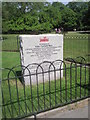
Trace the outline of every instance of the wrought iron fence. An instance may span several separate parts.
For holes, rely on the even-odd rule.
[[[18,66],[11,68],[13,69],[5,68],[7,69],[2,69],[2,108],[3,118],[18,118],[16,119],[27,117],[31,115],[35,115],[41,112],[49,110],[77,101],[85,98],[90,97],[90,68],[89,64],[83,63],[76,63],[75,60],[70,61],[70,62],[58,60],[52,62],[46,61],[42,62],[44,63],[37,64],[35,63],[31,65],[26,66]],[[32,65],[36,65],[36,68],[35,73],[31,73],[31,71],[29,68],[29,66],[34,66]],[[48,70],[44,70],[43,64],[45,64],[48,63],[49,65],[47,69]],[[28,78],[29,83],[27,85],[25,82],[25,77]],[[55,63],[58,62],[59,68],[56,68]],[[36,78],[36,80],[35,84],[33,84],[34,78]],[[24,74],[27,69],[28,73],[29,74]],[[47,76],[48,80],[46,81],[45,82]],[[41,79],[41,81],[38,80]]]
[[[19,52],[19,40],[17,35],[3,35],[1,39],[2,43],[2,51],[11,52]]]
[[[66,34],[64,37],[64,45],[63,50],[64,48],[63,52],[64,50],[64,58],[71,57],[73,58],[80,55],[85,57],[89,52],[89,45],[88,47],[89,43],[88,34],[77,34],[73,35],[75,34],[68,35],[70,34]],[[2,51],[15,52],[19,52],[19,40],[17,35],[2,35],[2,37],[0,41],[2,41]]]

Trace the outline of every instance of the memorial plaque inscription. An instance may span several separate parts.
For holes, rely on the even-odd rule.
[[[63,60],[63,35],[55,34],[43,34],[41,35],[21,35],[19,36],[20,40],[20,46],[21,60],[21,64],[24,66],[28,66],[28,69],[29,69],[31,74],[34,74],[36,72],[38,64],[37,66],[36,64],[30,65],[33,63],[42,63],[44,61],[50,61],[49,63],[45,62],[42,64],[41,65],[44,71],[44,72],[49,70],[50,63],[51,62],[57,60]],[[56,62],[58,63],[55,62],[54,64],[57,69],[61,68],[60,67],[60,63]],[[30,84],[30,82],[27,77],[25,78],[24,76],[25,84]],[[32,83],[34,84],[36,83],[36,79],[34,77]],[[44,75],[46,81],[48,80],[48,76],[46,75]],[[40,76],[39,78],[39,82],[42,82],[42,78]],[[38,68],[38,72],[42,72],[41,68]],[[28,73],[28,70],[27,70],[25,71],[25,75],[29,74]],[[62,78],[63,76],[63,71],[61,74]],[[51,65],[51,68],[50,69],[54,69]],[[58,79],[58,74],[57,77]],[[52,74],[51,76],[53,76]],[[54,79],[53,77],[52,79]]]

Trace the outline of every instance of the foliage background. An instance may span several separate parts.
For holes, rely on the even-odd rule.
[[[89,22],[90,22],[89,16],[90,12],[90,2],[70,2],[66,5],[60,2],[52,2],[54,3],[46,2],[2,2],[2,32],[5,33],[25,33],[34,34],[52,32],[56,28],[60,28],[65,31],[76,29],[77,30],[90,30]]]

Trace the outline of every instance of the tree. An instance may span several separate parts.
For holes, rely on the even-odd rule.
[[[70,2],[67,4],[67,8],[68,7],[74,11],[77,15],[77,30],[84,30],[84,26],[85,28],[84,24],[86,20],[87,21],[85,18],[86,15],[88,11],[88,2]]]
[[[59,10],[58,8],[57,10],[57,8],[53,6],[49,6],[45,11],[47,15],[48,17],[49,15],[49,22],[52,24],[53,28],[59,27],[61,23],[61,14]]]
[[[47,2],[42,2],[38,3],[34,2],[12,2],[6,3],[8,2],[3,2],[2,7],[2,26],[3,33],[18,33],[20,32],[25,33],[30,32],[28,33],[35,32],[40,33],[40,31],[43,32],[49,32],[53,30],[55,28],[63,27],[65,31],[66,30],[72,30],[75,28],[79,30],[86,30],[90,29],[88,26],[88,25],[90,21],[88,18],[89,18],[88,6],[90,6],[90,1],[89,3],[75,2],[69,2],[68,5],[65,6],[65,5],[59,2],[54,2],[51,4]]]
[[[62,23],[61,23],[63,28],[65,29],[63,30],[74,30],[72,29],[76,28],[77,23],[76,25],[77,16],[76,18],[76,13],[69,9],[65,9],[63,10],[62,11]]]
[[[16,22],[17,18],[21,15],[19,15],[18,7],[18,3],[16,2],[8,2],[10,3],[6,2],[2,2],[2,30],[3,32],[7,32],[11,29],[9,27],[10,25],[8,24],[12,24],[15,20]]]
[[[82,20],[84,28],[84,30],[90,30],[90,25],[89,27],[90,22],[90,18],[89,20],[90,14],[90,2],[86,3],[88,4],[88,9],[85,10],[84,15]]]

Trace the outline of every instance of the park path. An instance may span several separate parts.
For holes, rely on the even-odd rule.
[[[88,118],[88,106],[84,106],[83,108],[80,108],[72,110],[66,110],[68,111],[56,113],[48,116],[48,118]]]
[[[66,106],[55,109],[42,113],[41,113],[37,115],[36,114],[36,120],[37,120],[37,118],[89,118],[89,120],[90,120],[89,111],[90,108],[89,99],[84,99],[86,100],[82,100],[78,102],[72,104],[66,105]],[[35,116],[32,116],[28,118],[32,118]]]

